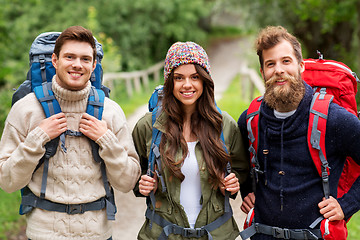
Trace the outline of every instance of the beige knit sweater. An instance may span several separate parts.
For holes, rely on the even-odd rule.
[[[47,134],[38,127],[40,122],[45,116],[35,94],[31,93],[16,103],[12,108],[7,118],[3,134],[0,143],[0,187],[7,192],[12,192],[20,189],[27,185],[38,197],[40,192],[43,165],[33,174],[35,168],[45,151],[44,145],[50,140]],[[99,165],[93,159],[89,142],[86,137],[78,137],[66,136],[65,145],[67,149],[67,153],[62,152],[60,145],[56,154],[50,159],[46,193],[46,199],[55,202],[73,204],[91,202],[103,197],[105,193]],[[114,101],[106,98],[104,105],[103,120],[107,121],[108,131],[96,141],[100,148],[99,152],[106,165],[108,179],[114,188],[123,192],[128,192],[133,188],[140,175],[140,167],[138,159],[123,111]],[[35,209],[27,215],[27,236],[33,240],[40,239],[107,239],[112,235],[111,224],[107,219],[105,210],[97,211],[89,211],[82,214],[68,215],[67,213],[51,212],[39,209]],[[54,79],[53,84],[53,91],[66,117],[69,130],[79,131],[79,120],[86,109],[90,86],[90,81],[85,89],[78,91],[69,91],[59,86]],[[116,207],[121,211],[121,206]]]

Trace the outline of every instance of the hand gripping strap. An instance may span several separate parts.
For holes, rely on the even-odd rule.
[[[322,92],[314,94],[310,109],[309,119],[308,134],[307,140],[310,153],[317,170],[319,174],[322,178],[325,198],[328,198],[329,194],[329,188],[328,177],[330,173],[328,164],[326,156],[325,143],[326,126],[329,107],[333,97],[332,95],[325,94]]]

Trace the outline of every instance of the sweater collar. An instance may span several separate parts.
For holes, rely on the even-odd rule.
[[[53,90],[55,96],[58,101],[63,112],[85,112],[86,110],[88,98],[90,91],[91,85],[90,81],[89,81],[84,89],[76,91],[69,90],[62,87],[58,84],[54,75],[52,82],[52,92]]]

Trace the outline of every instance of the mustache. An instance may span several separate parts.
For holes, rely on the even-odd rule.
[[[267,87],[268,87],[272,85],[276,82],[280,80],[288,81],[288,82],[292,83],[296,83],[296,77],[292,75],[290,75],[286,73],[282,74],[281,76],[277,75],[272,76],[272,77],[265,81],[266,88]]]

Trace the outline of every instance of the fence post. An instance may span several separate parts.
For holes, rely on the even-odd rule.
[[[133,96],[132,84],[131,83],[131,78],[127,78],[125,79],[126,83],[126,87],[127,93],[129,97]]]

